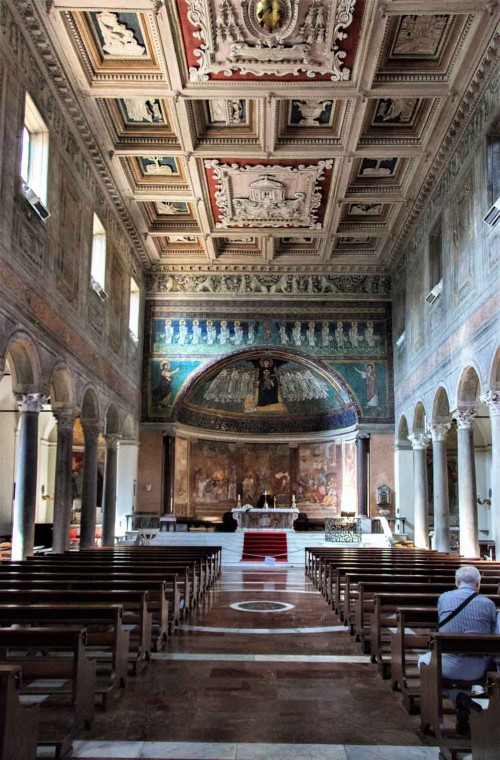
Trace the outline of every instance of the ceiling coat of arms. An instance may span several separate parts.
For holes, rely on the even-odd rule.
[[[350,79],[350,69],[345,66],[346,51],[340,45],[348,36],[347,29],[352,23],[356,0],[339,0],[332,2],[325,0],[185,0],[178,0],[187,4],[189,23],[198,30],[191,35],[201,42],[193,51],[198,64],[189,68],[190,81],[194,83],[205,82],[218,75],[230,77],[235,73],[260,77],[276,76],[281,77],[305,75],[311,78],[319,76],[336,82]]]

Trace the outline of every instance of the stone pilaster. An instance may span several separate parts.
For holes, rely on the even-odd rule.
[[[105,434],[104,437],[106,441],[106,457],[105,486],[103,512],[102,541],[102,546],[113,546],[115,542],[116,502],[117,457],[117,449],[120,436],[116,434]]]
[[[450,549],[450,526],[448,480],[448,473],[446,443],[446,437],[452,423],[433,423],[428,427],[432,440],[433,466],[433,493],[434,515],[434,546],[436,550],[449,553]]]
[[[368,462],[369,434],[359,433],[356,439],[356,462],[357,484],[357,516],[364,517],[368,516]]]
[[[497,561],[500,556],[500,391],[489,391],[482,395],[480,400],[489,407],[490,414],[492,441],[491,491],[492,490],[491,518],[493,537],[495,541]]]
[[[414,489],[414,544],[419,548],[429,548],[429,527],[427,462],[426,451],[429,444],[429,436],[424,432],[411,433],[408,437],[413,447],[414,477],[413,481]]]
[[[38,430],[39,414],[43,406],[47,401],[47,397],[38,392],[28,394],[16,394],[16,400],[20,416],[15,478],[15,491],[13,511],[12,548],[12,560],[22,560],[33,554],[34,542],[34,532],[36,512],[36,497],[38,462]]]
[[[175,436],[164,432],[163,440],[163,514],[173,514],[174,496],[175,470]]]
[[[73,432],[75,413],[74,409],[61,409],[53,412],[57,422],[57,438],[55,484],[53,527],[53,552],[60,553],[69,549],[69,534],[71,518],[72,500],[72,456]]]
[[[452,414],[457,423],[458,431],[458,486],[459,508],[459,529],[460,555],[469,558],[479,557],[479,549],[476,474],[475,464],[473,434],[474,420],[478,410],[471,408],[459,408]]]
[[[103,428],[101,421],[95,421],[89,422],[81,421],[85,441],[82,486],[81,522],[80,529],[80,548],[88,548],[95,546],[95,538],[98,474],[98,440]]]

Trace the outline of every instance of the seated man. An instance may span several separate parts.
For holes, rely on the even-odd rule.
[[[472,634],[494,634],[496,630],[496,608],[494,602],[479,593],[481,578],[479,570],[472,566],[463,566],[457,569],[455,576],[456,589],[443,593],[438,600],[439,633]],[[459,654],[444,654],[442,661],[443,677],[452,681],[481,679],[491,663],[491,658],[480,656],[463,656]],[[468,735],[470,731],[469,720],[470,708],[480,710],[480,706],[473,702],[468,693],[453,687],[445,692],[454,703],[457,715],[457,734]],[[424,654],[423,660],[428,662],[429,660]],[[456,612],[461,607],[460,611]]]

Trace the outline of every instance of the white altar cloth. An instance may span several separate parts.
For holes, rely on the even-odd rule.
[[[294,521],[298,518],[299,514],[298,510],[289,508],[278,508],[274,509],[268,508],[247,510],[243,508],[234,508],[232,513],[238,523],[238,530],[267,530],[292,531]]]

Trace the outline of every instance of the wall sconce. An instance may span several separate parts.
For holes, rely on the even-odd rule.
[[[491,499],[485,498],[486,499],[482,499],[478,497],[477,499],[477,503],[480,505],[492,506],[491,505]]]
[[[53,500],[54,497],[48,494],[45,494],[45,487],[42,483],[41,490],[41,494],[42,494],[41,498],[44,502],[45,501]]]

